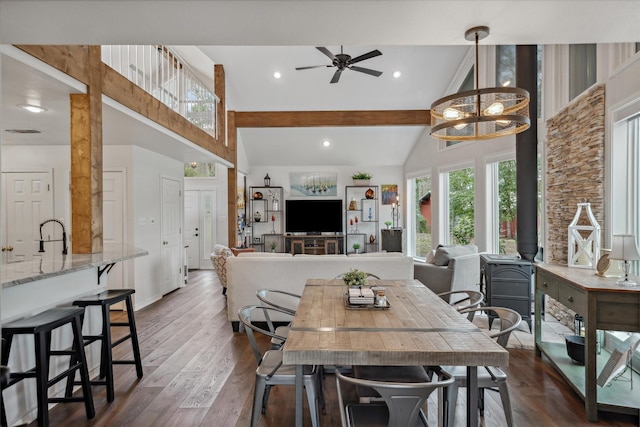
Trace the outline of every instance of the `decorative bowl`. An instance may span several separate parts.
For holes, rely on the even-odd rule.
[[[567,351],[568,356],[576,363],[584,366],[585,339],[583,336],[573,335],[566,335],[565,339]]]

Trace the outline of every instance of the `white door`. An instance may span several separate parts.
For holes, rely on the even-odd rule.
[[[120,245],[124,242],[125,219],[124,204],[124,172],[120,171],[103,171],[103,242],[111,244]],[[113,267],[108,274],[107,280],[108,288],[113,289],[119,289],[125,287],[125,266],[126,262],[117,262]]]
[[[213,267],[211,263],[210,255],[217,240],[216,229],[216,190],[200,190],[200,210],[201,224],[200,228],[201,256],[199,262],[199,267],[211,269]]]
[[[31,260],[34,254],[38,253],[40,240],[40,224],[44,221],[53,217],[53,197],[51,172],[7,172],[2,174],[3,182],[2,202],[6,219],[3,223],[3,261],[7,262]],[[62,229],[55,222],[43,226],[43,240],[62,240]],[[55,251],[61,255],[63,246],[61,241],[57,242],[44,244],[45,251]]]
[[[190,268],[196,269],[200,268],[200,239],[201,235],[200,230],[199,190],[186,190],[184,193],[184,216],[185,220],[184,231],[184,245],[188,246],[187,251],[187,263]]]
[[[181,194],[181,184],[179,181],[167,178],[162,178],[162,185],[161,250],[162,255],[163,273],[163,294],[170,292],[182,285],[182,258],[183,254],[181,226],[183,206]]]

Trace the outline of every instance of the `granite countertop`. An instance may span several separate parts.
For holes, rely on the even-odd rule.
[[[35,254],[32,260],[9,263],[3,263],[1,267],[1,280],[3,289],[14,286],[47,278],[67,274],[86,269],[93,268],[148,255],[148,251],[128,245],[105,244],[101,253],[89,254],[72,254],[64,255],[49,251],[42,254]]]

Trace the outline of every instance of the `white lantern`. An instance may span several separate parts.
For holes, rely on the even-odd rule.
[[[571,267],[595,269],[600,256],[600,239],[601,229],[594,216],[589,203],[578,203],[578,209],[568,228],[568,266]],[[583,213],[583,208],[589,224],[577,225]]]

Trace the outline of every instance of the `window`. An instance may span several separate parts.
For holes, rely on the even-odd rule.
[[[497,179],[498,197],[498,246],[500,254],[515,255],[518,253],[516,243],[516,209],[517,205],[516,188],[516,164],[515,160],[508,160],[497,163],[498,173]]]
[[[470,70],[459,88],[458,92],[468,91],[469,90],[473,90],[475,84],[474,80],[475,74],[474,75],[475,66],[472,66]],[[445,147],[453,146],[460,143],[460,141],[446,141]],[[469,126],[468,129],[469,133],[473,132],[473,128]]]
[[[431,228],[432,224],[431,205],[431,176],[419,176],[410,181],[410,188],[413,187],[413,200],[414,200],[412,236],[413,248],[413,255],[417,258],[425,258],[432,247]]]
[[[572,100],[596,82],[596,44],[577,44],[569,46],[569,99]]]
[[[216,176],[216,163],[201,163],[194,162],[190,163],[184,163],[184,177],[193,177],[212,178]]]
[[[517,84],[515,74],[516,68],[515,64],[516,60],[516,52],[515,45],[500,45],[496,47],[496,85],[499,86],[516,87]],[[538,45],[537,48],[537,96],[538,100],[537,107],[537,117],[541,118],[542,92],[542,46]]]
[[[441,181],[442,183],[444,199],[442,205],[446,211],[440,217],[445,219],[443,226],[443,231],[442,235],[447,237],[447,243],[454,244],[466,244],[474,242],[474,168],[466,168],[443,173]]]

